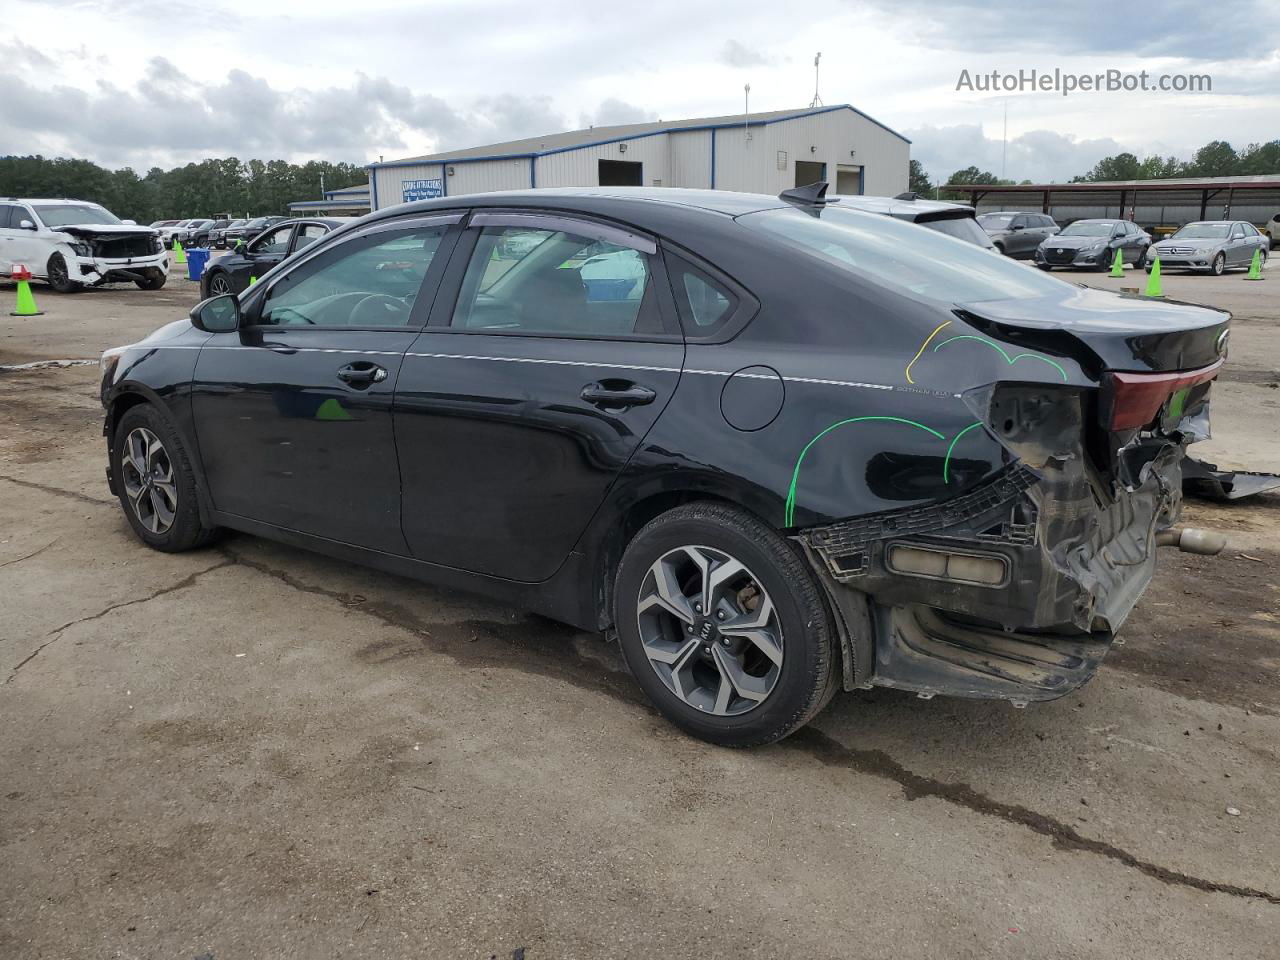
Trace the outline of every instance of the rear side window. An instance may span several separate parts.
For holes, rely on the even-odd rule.
[[[300,226],[294,241],[294,252],[299,251],[324,236],[329,232],[325,225],[308,223]]]
[[[379,232],[342,243],[299,266],[273,285],[262,308],[260,324],[274,326],[294,325],[345,326],[407,326],[417,296],[448,225],[437,225],[396,232]]]
[[[15,206],[7,204],[0,204],[0,229],[16,228],[18,219],[14,214],[17,209]]]
[[[818,217],[794,208],[780,208],[739,216],[738,222],[769,234],[836,269],[920,299],[947,304],[1053,295],[1071,287],[1062,280],[1007,258],[993,256],[978,247],[886,217],[828,207]]]
[[[690,338],[706,338],[720,334],[733,317],[740,300],[728,284],[712,276],[704,270],[673,255],[669,255],[667,261],[679,313],[685,335]]]
[[[988,235],[972,217],[951,217],[916,222],[920,225],[943,234],[986,248],[991,248],[993,245]]]
[[[483,226],[468,264],[451,322],[452,327],[488,333],[513,333],[568,336],[622,336],[662,332],[648,255],[626,246],[547,227]]]

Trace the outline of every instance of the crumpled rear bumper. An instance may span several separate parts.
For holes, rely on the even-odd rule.
[[[1182,447],[1171,443],[1144,470],[1141,482],[1110,497],[1101,496],[1078,459],[1034,470],[1018,463],[971,492],[933,507],[899,511],[803,530],[798,538],[825,587],[840,626],[845,647],[845,687],[880,685],[933,694],[1026,701],[1055,699],[1090,679],[1154,574],[1156,532],[1174,524],[1180,509]],[[937,569],[902,572],[896,561],[904,547],[915,560],[936,558]],[[972,560],[1006,572],[997,582],[973,582]]]

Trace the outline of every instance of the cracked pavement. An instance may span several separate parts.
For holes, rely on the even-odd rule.
[[[1218,559],[1164,553],[1158,578],[1097,678],[1075,696],[1027,709],[876,691],[841,696],[807,730],[778,746],[749,752],[722,751],[683,737],[647,707],[615,651],[597,637],[479,600],[238,535],[188,555],[161,555],[138,545],[106,490],[92,366],[0,373],[0,396],[11,415],[0,428],[0,896],[0,957],[512,957],[681,957],[1266,958],[1280,941],[1280,563],[1280,497],[1226,507],[1192,504],[1187,521],[1227,530],[1232,547]],[[122,339],[94,324],[139,294],[122,290],[40,300],[50,318],[74,309],[76,337]],[[168,317],[133,306],[130,320],[144,332]],[[1280,318],[1268,313],[1257,320],[1261,344]],[[1250,399],[1228,380],[1224,406]],[[1217,442],[1251,426],[1232,419]]]

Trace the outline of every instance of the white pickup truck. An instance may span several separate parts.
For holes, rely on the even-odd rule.
[[[8,274],[14,263],[26,265],[35,278],[46,280],[57,292],[67,293],[102,283],[132,281],[143,290],[157,290],[165,285],[169,268],[167,256],[157,230],[120,220],[99,204],[77,200],[0,198],[0,273]]]

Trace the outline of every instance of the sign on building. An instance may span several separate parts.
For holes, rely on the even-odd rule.
[[[437,198],[444,196],[442,179],[436,179],[402,180],[402,192],[403,202],[407,202]]]

